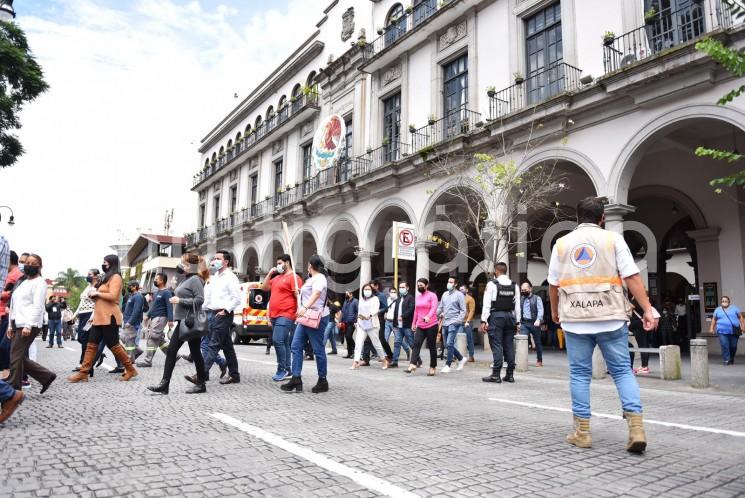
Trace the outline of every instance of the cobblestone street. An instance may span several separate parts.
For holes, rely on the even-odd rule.
[[[190,364],[177,364],[170,396],[146,395],[145,386],[159,380],[164,357],[159,354],[153,369],[143,369],[133,382],[121,383],[101,368],[89,384],[69,385],[62,378],[79,357],[76,342],[63,349],[40,349],[40,359],[61,377],[43,397],[33,384],[21,409],[0,431],[1,486],[3,496],[228,496],[251,495],[288,496],[411,496],[622,496],[735,496],[745,493],[745,434],[742,430],[745,397],[720,393],[661,389],[656,385],[642,388],[650,447],[643,457],[624,452],[626,430],[611,381],[596,382],[594,389],[593,449],[581,451],[563,442],[571,421],[567,381],[555,372],[532,371],[517,376],[516,384],[483,384],[479,377],[487,372],[481,363],[467,365],[465,371],[429,378],[421,370],[410,377],[402,369],[383,371],[373,367],[350,373],[348,360],[330,355],[330,393],[315,396],[309,392],[315,380],[315,364],[306,364],[306,386],[303,394],[283,394],[269,378],[274,371],[274,356],[264,356],[264,347],[238,346],[242,377],[240,385],[220,386],[212,379],[206,395],[184,395]],[[566,362],[562,356],[553,353],[546,362]]]

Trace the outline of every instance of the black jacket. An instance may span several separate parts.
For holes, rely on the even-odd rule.
[[[50,303],[46,305],[46,309],[48,316],[48,320],[60,320],[61,318],[62,309],[59,303]]]
[[[412,294],[408,294],[405,296],[401,297],[394,302],[394,313],[393,326],[398,328],[398,316],[401,315],[403,328],[411,329],[415,308],[415,299]]]

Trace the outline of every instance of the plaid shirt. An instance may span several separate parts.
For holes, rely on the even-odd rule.
[[[9,244],[7,240],[4,236],[0,235],[0,282],[5,282],[8,275],[8,271],[10,263],[10,249]]]

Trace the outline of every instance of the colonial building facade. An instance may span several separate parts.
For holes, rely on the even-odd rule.
[[[302,263],[315,252],[329,259],[337,292],[374,277],[392,277],[390,242],[392,221],[414,224],[417,232],[416,261],[401,263],[401,277],[410,281],[425,275],[439,285],[450,273],[478,284],[485,282],[478,255],[453,265],[443,246],[428,242],[432,235],[449,236],[436,223],[473,200],[453,193],[455,177],[438,173],[436,162],[485,152],[526,170],[551,161],[561,171],[569,186],[555,197],[558,205],[571,206],[588,194],[608,197],[607,227],[624,233],[647,278],[651,294],[659,302],[668,297],[687,301],[696,330],[705,324],[705,314],[722,294],[730,295],[735,303],[745,304],[745,191],[732,189],[718,195],[707,182],[731,172],[731,166],[693,155],[697,146],[745,151],[745,98],[720,107],[716,100],[742,83],[695,48],[696,41],[708,35],[737,48],[745,47],[745,30],[720,0],[413,0],[410,4],[387,0],[334,0],[322,11],[308,39],[203,139],[192,191],[198,196],[196,231],[187,235],[188,247],[207,253],[226,248],[234,254],[236,270],[247,279],[257,279],[272,266],[277,255],[289,251]],[[546,279],[546,256],[555,238],[573,227],[566,223],[549,228],[523,251],[511,254],[512,272],[539,284]],[[320,123],[335,114],[345,121],[345,146],[337,165],[318,171],[313,160],[313,136]],[[284,247],[280,224],[283,219],[289,224],[291,247]],[[527,226],[540,224],[527,211]]]

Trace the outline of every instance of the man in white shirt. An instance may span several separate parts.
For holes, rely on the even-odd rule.
[[[487,333],[493,355],[492,374],[481,379],[485,382],[500,383],[504,380],[511,383],[515,382],[513,374],[515,366],[514,336],[521,317],[518,287],[506,275],[508,269],[506,263],[500,262],[495,265],[495,279],[488,282],[484,293],[481,318],[481,333]],[[504,378],[500,377],[503,361],[507,363],[507,369]]]
[[[241,306],[241,297],[240,284],[237,277],[229,268],[231,264],[231,255],[226,251],[218,251],[210,263],[210,272],[213,274],[209,282],[209,298],[205,302],[205,308],[213,313],[213,317],[210,323],[210,338],[206,354],[204,358],[204,370],[207,376],[221,349],[224,353],[227,362],[229,377],[220,381],[220,384],[240,383],[240,377],[237,359],[231,337],[231,330],[233,322],[234,311]],[[186,379],[191,381],[192,377]]]
[[[567,436],[567,442],[580,448],[589,448],[592,444],[590,432],[590,384],[592,372],[592,355],[596,345],[600,348],[616,385],[629,427],[629,439],[626,448],[628,452],[641,453],[646,449],[646,437],[644,432],[639,388],[630,365],[627,322],[630,308],[623,289],[624,283],[644,311],[643,326],[646,331],[656,327],[659,315],[651,305],[630,251],[621,234],[604,230],[604,201],[599,198],[586,198],[577,205],[578,228],[557,241],[552,251],[548,277],[553,322],[560,323],[565,333],[570,372],[570,384],[575,430]]]

